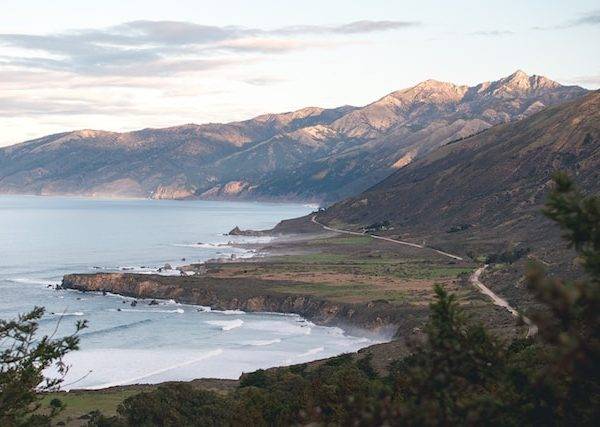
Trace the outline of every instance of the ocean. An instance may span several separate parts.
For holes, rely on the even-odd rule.
[[[176,266],[234,254],[239,257],[257,255],[228,244],[233,241],[248,241],[252,238],[224,236],[233,227],[260,229],[270,228],[282,219],[301,216],[315,209],[313,205],[236,202],[142,200],[110,200],[58,197],[0,196],[0,318],[8,319],[30,310],[35,306],[45,306],[46,313],[40,324],[41,334],[69,334],[77,320],[87,319],[90,326],[81,332],[80,349],[66,357],[70,368],[63,384],[63,389],[90,388],[202,378],[237,378],[241,373],[269,367],[299,363],[357,350],[375,342],[366,337],[349,336],[338,328],[318,326],[296,315],[211,310],[205,307],[182,305],[172,301],[160,301],[159,305],[148,305],[149,301],[141,301],[133,308],[130,299],[115,295],[105,295],[53,289],[64,274],[108,271],[153,272],[167,263]]]

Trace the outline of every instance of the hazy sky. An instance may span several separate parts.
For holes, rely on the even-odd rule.
[[[469,85],[496,79],[521,69],[530,74],[541,74],[566,84],[577,84],[589,88],[600,88],[600,5],[598,0],[583,1],[462,1],[322,0],[285,1],[113,0],[2,0],[0,22],[0,146],[66,130],[89,128],[121,131],[181,124],[244,119],[266,112],[283,112],[307,106],[363,105],[397,89],[408,87],[429,78]]]

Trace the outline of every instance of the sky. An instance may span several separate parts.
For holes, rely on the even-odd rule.
[[[368,104],[392,91],[409,87],[429,78],[461,84],[475,84],[504,77],[519,69],[529,74],[543,75],[564,84],[575,84],[592,89],[600,88],[600,4],[598,0],[442,1],[343,0],[298,1],[274,0],[226,0],[212,1],[190,0],[102,0],[2,0],[0,19],[0,147],[51,134],[78,129],[97,129],[120,131],[171,126],[188,123],[226,122],[246,119],[263,113],[289,111],[309,106],[329,107]]]

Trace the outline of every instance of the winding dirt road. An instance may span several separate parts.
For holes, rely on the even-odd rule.
[[[325,225],[321,223],[316,220],[316,216],[311,216],[311,221],[326,230],[339,233],[346,234],[362,236],[369,236],[375,239],[381,240],[412,247],[423,249],[428,249],[447,257],[462,261],[463,257],[422,245],[390,238],[371,234],[367,234],[363,232],[356,232],[334,228]]]
[[[474,271],[470,277],[470,283],[478,288],[480,292],[487,296],[492,300],[494,304],[507,309],[515,318],[521,318],[528,327],[527,338],[537,334],[538,329],[529,318],[520,315],[518,311],[505,300],[496,294],[481,282],[480,277],[488,266],[487,264]],[[422,245],[381,236],[339,229],[327,226],[317,221],[316,216],[312,215],[311,221],[326,230],[343,234],[363,236],[369,236],[373,238],[407,246],[423,249],[429,249],[447,257],[462,261],[463,258],[453,254],[442,251]]]
[[[528,318],[519,314],[520,313],[505,300],[497,295],[481,282],[480,277],[488,266],[487,264],[474,271],[470,277],[470,282],[480,290],[480,292],[492,299],[493,303],[508,310],[514,317],[519,318],[519,316],[528,327],[527,338],[537,334],[538,330],[537,326]]]

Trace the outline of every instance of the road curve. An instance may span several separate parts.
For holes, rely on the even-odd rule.
[[[528,327],[527,337],[537,335],[538,329],[529,318],[520,315],[518,311],[510,305],[507,301],[500,297],[481,282],[480,277],[488,266],[487,264],[474,271],[470,277],[471,284],[479,288],[480,292],[492,299],[493,303],[508,310],[514,317],[521,318]]]
[[[538,329],[529,318],[520,315],[517,310],[510,305],[507,301],[497,295],[480,281],[480,277],[483,272],[488,266],[487,264],[474,271],[470,277],[470,283],[477,287],[482,293],[490,298],[494,304],[505,308],[514,316],[518,318],[520,317],[528,327],[527,338],[537,334]],[[327,226],[317,221],[315,215],[312,215],[311,221],[326,230],[339,233],[352,235],[365,236],[369,236],[373,238],[390,242],[422,249],[429,249],[448,257],[459,260],[464,259],[456,255],[452,254],[422,245],[381,236],[339,229]]]

